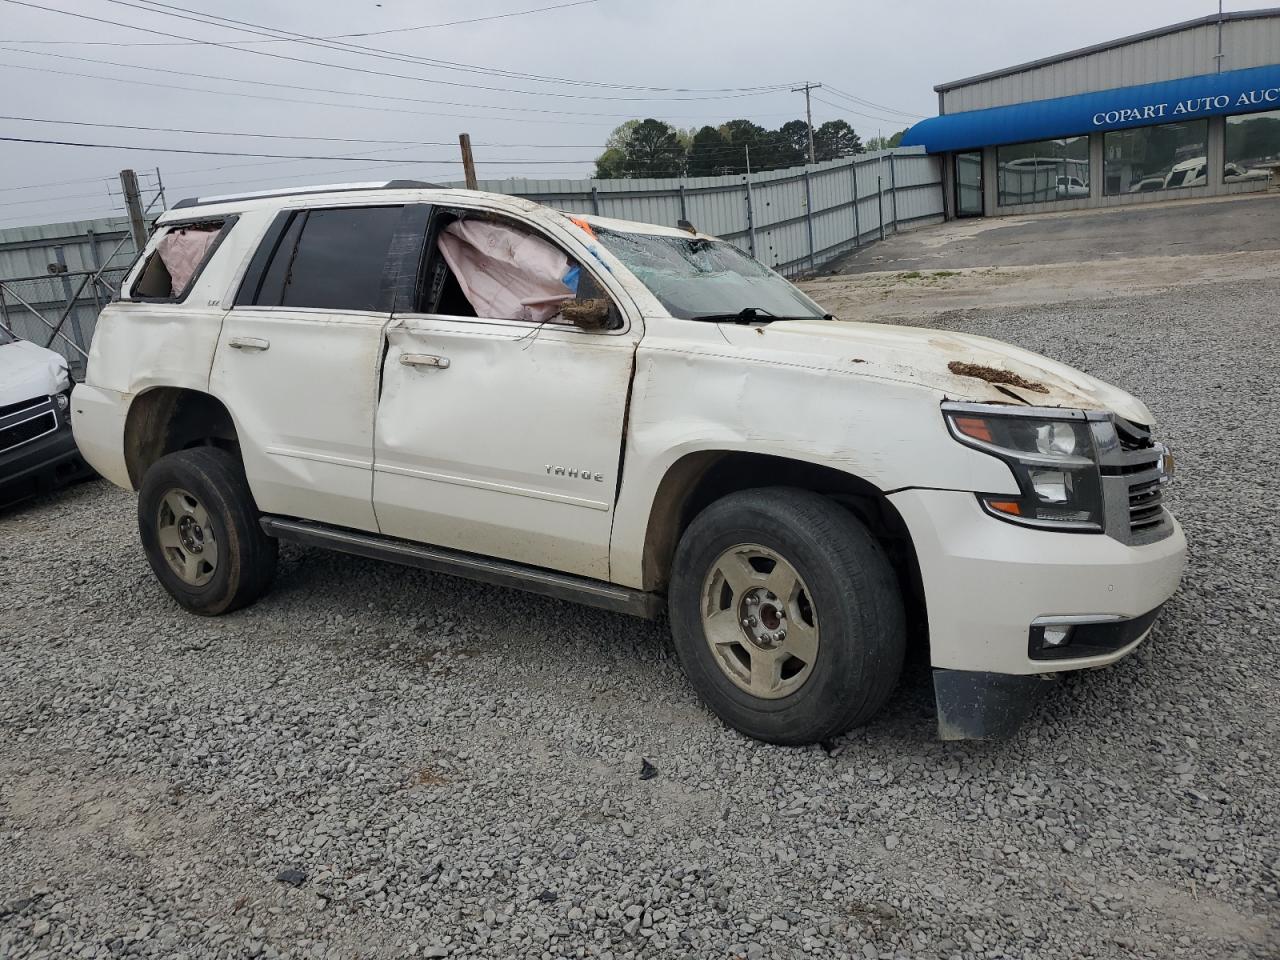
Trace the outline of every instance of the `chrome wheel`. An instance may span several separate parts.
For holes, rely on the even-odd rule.
[[[807,587],[791,563],[774,551],[760,545],[744,544],[726,549],[712,565],[702,587],[702,622],[704,633],[717,665],[737,686],[756,697],[775,699],[795,693],[808,679],[818,656],[819,638],[817,614]]]
[[[203,586],[211,580],[217,568],[218,546],[207,510],[194,496],[181,488],[172,488],[161,498],[157,513],[157,533],[162,553],[171,568],[184,582],[193,586]]]

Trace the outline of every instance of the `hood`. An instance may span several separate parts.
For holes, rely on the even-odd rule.
[[[11,343],[0,344],[0,407],[32,399],[49,396],[65,391],[70,385],[67,364],[64,358],[56,352],[22,340],[18,340]]]
[[[731,343],[758,354],[763,351],[781,360],[781,354],[790,354],[794,362],[807,362],[864,376],[910,383],[941,392],[946,399],[1109,411],[1134,422],[1151,425],[1154,419],[1149,409],[1132,395],[1078,370],[1035,353],[989,338],[922,328],[840,321],[784,321],[758,327],[724,323],[720,326]]]

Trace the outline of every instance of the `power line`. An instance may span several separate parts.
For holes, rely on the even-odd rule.
[[[586,116],[594,119],[574,120],[558,120],[533,117],[483,117],[472,114],[459,114],[435,111],[425,111],[358,103],[348,103],[292,98],[273,95],[211,89],[171,83],[159,83],[129,78],[10,63],[4,63],[0,66],[55,75],[136,85],[172,91],[179,90],[198,93],[295,104],[468,120],[487,120],[494,119],[510,122],[589,126],[599,123],[601,117],[615,119],[630,116],[626,114],[609,114],[593,115],[546,111],[564,116]],[[292,87],[290,85],[214,76],[209,79],[269,86]],[[107,62],[34,51],[8,51],[44,55],[107,65],[118,65]],[[181,74],[185,71],[170,71],[160,68],[119,64],[126,68]],[[342,95],[374,97],[383,95],[365,94],[351,94],[344,91],[331,91]],[[295,89],[318,89],[291,87]]]
[[[432,141],[356,138],[246,132],[242,131],[218,131],[183,128],[159,127],[128,124],[118,124],[56,119],[0,115],[0,120],[113,129],[231,137],[371,144],[389,144],[413,146],[456,146],[456,141]],[[504,148],[508,147],[537,149],[598,148],[599,144],[514,144],[477,142],[476,146]]]
[[[433,67],[536,82],[617,89],[634,91],[696,93],[749,93],[772,92],[784,89],[789,84],[768,84],[744,87],[700,88],[651,86],[550,76],[427,57],[360,44],[333,42],[333,38],[323,38],[196,10],[156,0],[105,0],[110,3],[137,8],[137,2],[143,3],[147,12],[160,13],[186,21],[234,29],[270,38],[268,42],[301,42],[326,49],[401,62],[417,63]],[[245,43],[249,41],[224,41],[229,44]]]
[[[885,113],[898,114],[910,119],[922,119],[922,115],[917,114],[884,105],[853,95],[827,84],[828,91],[839,97]]]
[[[532,113],[559,116],[576,116],[602,118],[634,118],[634,113],[625,113],[560,110],[542,107],[504,106],[365,92],[355,92],[332,88],[324,88],[270,81],[137,64],[44,51],[27,51],[0,45],[0,51],[156,73],[263,87],[439,106],[454,106],[511,113]],[[199,92],[228,94],[228,91],[213,91],[167,83],[159,86],[163,89],[185,89]],[[70,73],[69,75],[136,83],[143,82],[124,78]],[[443,113],[437,115],[466,119],[485,119],[474,114],[459,115]],[[354,104],[329,103],[318,104],[328,106],[359,106]],[[7,64],[22,69],[41,69],[20,64]],[[0,0],[0,2],[16,2],[16,0]],[[45,72],[59,72],[45,68]],[[679,119],[692,119],[690,115]]]
[[[281,61],[313,66],[322,66],[354,73],[398,80],[529,96],[546,96],[570,99],[618,101],[638,101],[673,100],[678,101],[730,99],[760,95],[756,93],[717,94],[713,96],[675,97],[630,97],[572,93],[557,91],[534,91],[421,77],[259,50],[242,48],[218,41],[207,40],[50,7],[24,0],[2,0],[6,3],[103,24],[137,30],[157,35],[192,41],[208,46]],[[200,20],[121,0],[107,0],[109,2],[153,13],[163,13],[187,21],[218,26],[209,19]],[[325,49],[342,51],[341,47],[310,42],[299,36],[299,41]],[[254,33],[259,31],[237,27],[240,31]]]
[[[565,3],[466,19],[363,32],[341,34],[323,38],[329,40],[367,37],[403,33],[507,19],[596,3],[600,0],[574,0]],[[49,45],[101,45],[125,47],[152,46],[186,46],[195,44],[188,42],[148,41],[123,42],[119,41],[88,41],[35,39],[8,41],[15,43]],[[278,40],[235,41],[240,44],[251,44],[281,42]]]
[[[457,158],[443,159],[437,158],[387,159],[363,157],[349,157],[329,155],[294,155],[170,147],[130,144],[111,144],[88,142],[0,136],[0,142],[5,142],[90,148],[112,149],[213,156],[250,157],[291,160],[348,160],[373,163],[443,164],[453,165],[460,162]],[[594,159],[509,159],[487,160],[476,161],[483,164],[501,164],[550,165],[593,163]]]
[[[897,124],[911,122],[900,118],[890,118],[875,116],[857,111],[845,105],[831,102],[815,96],[814,100],[842,113],[857,116],[880,123],[884,123],[897,126]]]

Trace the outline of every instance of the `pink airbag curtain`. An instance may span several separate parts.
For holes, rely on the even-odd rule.
[[[171,296],[176,297],[182,296],[199,266],[219,233],[219,227],[191,227],[172,230],[158,242],[158,253],[171,278]]]
[[[576,295],[564,281],[573,265],[565,254],[547,241],[524,231],[494,223],[468,220],[451,223],[440,234],[438,246],[477,316],[483,318],[522,320],[540,323],[553,319],[560,313],[562,304]]]

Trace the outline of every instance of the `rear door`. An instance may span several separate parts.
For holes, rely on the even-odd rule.
[[[440,211],[424,253],[418,299],[389,324],[375,442],[374,498],[380,529],[385,534],[602,579],[608,578],[608,545],[619,476],[624,420],[640,320],[619,287],[558,238],[527,224],[511,223],[559,247],[595,285],[592,295],[606,293],[621,324],[618,329],[589,331],[560,322],[537,323],[505,317],[476,316],[439,251],[437,235],[443,221],[465,211]]]
[[[236,423],[249,482],[260,510],[372,531],[377,529],[372,503],[373,430],[384,329],[390,318],[399,264],[396,254],[396,236],[422,207],[381,205],[291,210],[278,214],[251,262],[232,309],[225,316],[210,378],[210,390],[226,404]]]

